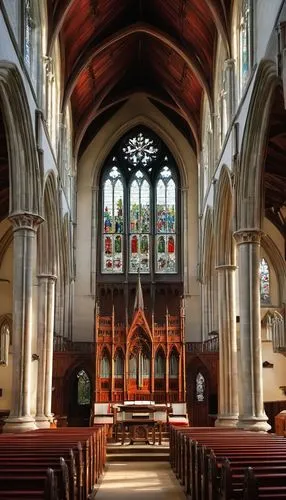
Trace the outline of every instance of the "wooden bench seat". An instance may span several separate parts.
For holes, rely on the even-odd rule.
[[[46,469],[53,469],[54,479],[59,478],[59,495],[53,491],[48,497],[45,492],[45,498],[60,497],[68,500],[70,498],[84,500],[92,493],[94,485],[98,480],[103,471],[106,458],[106,442],[103,426],[96,426],[88,429],[74,428],[46,429],[17,435],[1,434],[0,439],[0,478],[1,500],[3,490],[7,498],[12,498],[8,484],[13,484],[14,491],[19,492],[19,498],[28,498],[26,493],[31,494],[29,498],[43,498],[44,482],[40,485],[36,483],[46,477]],[[25,480],[21,488],[11,480],[12,476],[20,479],[25,476]],[[35,478],[34,482],[30,484],[30,478]]]
[[[250,465],[253,469],[259,489],[257,498],[271,499],[271,493],[274,500],[285,496],[286,482],[286,442],[283,438],[272,435],[251,433],[246,431],[222,429],[186,428],[170,429],[170,460],[174,471],[184,487],[185,491],[191,495],[192,500],[255,500],[250,495],[245,485],[245,471]],[[226,470],[225,461],[227,456],[231,464],[228,470]],[[252,484],[248,478],[248,484]]]
[[[14,475],[12,482],[10,477],[0,483],[1,500],[8,500],[12,499],[17,500],[25,499],[40,500],[60,500],[57,487],[57,481],[54,472],[50,467],[46,471],[44,476],[40,475],[36,476],[38,478],[37,485],[34,481],[34,477],[29,477],[28,480],[22,480],[20,475]]]

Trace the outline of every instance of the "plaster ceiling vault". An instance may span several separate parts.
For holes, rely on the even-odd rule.
[[[200,120],[202,92],[206,92],[212,109],[213,70],[217,38],[219,32],[229,56],[229,40],[230,12],[231,0],[49,0],[49,35],[48,52],[50,56],[57,36],[59,36],[63,58],[65,62],[63,99],[62,104],[63,112],[67,104],[71,101],[75,134],[75,146],[81,153],[96,132],[131,95],[139,91],[144,92],[148,97],[167,117],[171,118],[188,139],[196,151],[200,145]]]

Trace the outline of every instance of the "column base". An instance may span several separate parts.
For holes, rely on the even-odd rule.
[[[238,424],[238,416],[233,415],[227,416],[225,416],[221,415],[223,416],[218,416],[218,417],[215,422],[215,427],[220,427],[237,428]]]
[[[10,416],[12,417],[8,417],[2,429],[3,433],[16,433],[32,431],[37,429],[36,425],[35,424],[35,420],[33,416],[18,417]]]
[[[44,415],[40,415],[42,416],[36,416],[35,419],[35,424],[37,428],[50,428],[50,420]]]
[[[261,432],[265,433],[269,431],[272,427],[267,423],[268,417],[262,417],[240,417],[238,423],[237,428],[256,432]]]

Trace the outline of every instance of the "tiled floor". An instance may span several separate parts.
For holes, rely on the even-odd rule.
[[[186,498],[177,480],[170,467],[170,464],[166,462],[124,462],[108,464],[106,471],[99,489],[96,495],[96,500],[184,500]]]

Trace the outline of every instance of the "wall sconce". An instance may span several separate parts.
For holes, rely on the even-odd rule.
[[[264,361],[263,364],[263,368],[273,368],[274,366],[274,364],[267,361]]]

